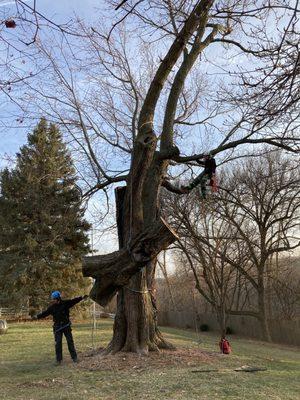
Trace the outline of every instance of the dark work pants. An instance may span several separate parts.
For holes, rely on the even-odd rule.
[[[207,181],[212,177],[208,174],[206,174],[203,170],[190,184],[188,187],[190,190],[194,188],[200,184],[201,190],[201,194],[204,199],[206,198],[206,185]]]
[[[54,329],[55,344],[56,358],[58,362],[62,361],[62,341],[63,335],[65,335],[67,342],[68,348],[71,356],[73,360],[77,360],[77,354],[75,348],[72,334],[72,330],[70,326],[69,326],[62,329],[57,328],[56,330]]]

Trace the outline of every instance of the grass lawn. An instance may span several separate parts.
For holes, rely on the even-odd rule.
[[[199,357],[192,362],[147,364],[145,358],[136,356],[136,361],[127,362],[128,358],[118,358],[123,367],[106,368],[104,363],[99,369],[94,358],[84,357],[91,345],[91,325],[73,323],[73,330],[75,343],[82,361],[76,365],[72,364],[64,342],[64,364],[58,367],[54,366],[54,346],[50,322],[11,324],[7,335],[0,335],[0,400],[7,400],[53,400],[86,400],[103,399],[107,400],[140,399],[168,399],[172,400],[183,399],[237,399],[270,399],[295,400],[300,398],[300,355],[296,348],[252,341],[232,336],[230,340],[234,352],[228,356],[218,354],[217,336],[207,333],[201,335],[201,344],[197,345],[195,334],[189,331],[167,328],[162,329],[165,334],[183,353],[187,349],[205,354],[201,362]],[[111,337],[112,325],[111,321],[101,320],[97,333],[97,343],[104,347]],[[243,365],[250,365],[266,367],[267,371],[251,373],[235,372],[234,369]],[[218,370],[213,372],[198,372],[202,369],[211,369]],[[109,358],[105,363],[109,367]],[[161,358],[156,356],[156,361]]]

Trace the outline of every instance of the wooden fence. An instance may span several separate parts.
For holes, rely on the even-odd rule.
[[[0,319],[8,320],[21,320],[29,318],[29,309],[27,308],[16,309],[14,308],[6,308],[0,307]]]

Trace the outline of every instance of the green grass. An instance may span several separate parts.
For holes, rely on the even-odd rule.
[[[181,399],[214,399],[218,400],[269,399],[295,400],[300,398],[300,356],[296,348],[270,344],[242,339],[234,336],[230,339],[234,352],[229,356],[216,356],[214,363],[198,365],[195,369],[216,368],[218,372],[192,373],[195,368],[187,365],[166,365],[157,369],[150,368],[142,371],[128,370],[119,371],[107,370],[88,371],[71,364],[64,346],[65,362],[61,367],[54,367],[54,346],[50,323],[39,323],[29,323],[11,324],[7,334],[0,336],[0,400],[62,400],[91,400],[160,399],[176,400]],[[198,347],[194,332],[168,328],[163,329],[166,336],[178,347]],[[88,351],[91,344],[91,324],[74,324],[73,331],[76,346],[80,354]],[[97,331],[97,342],[104,346],[111,336],[112,321],[102,320]],[[218,352],[217,344],[219,338],[212,334],[206,333],[201,335],[200,349],[211,352]],[[254,373],[234,372],[233,369],[245,364],[267,367],[267,371]]]

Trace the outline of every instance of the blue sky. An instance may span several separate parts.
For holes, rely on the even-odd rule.
[[[99,8],[101,8],[102,0],[61,0],[57,1],[49,0],[37,0],[37,7],[38,10],[52,20],[58,23],[65,23],[76,14],[86,21],[92,21],[95,15],[96,8],[99,16]],[[27,142],[27,134],[32,130],[32,126],[25,126],[15,121],[14,127],[10,129],[4,128],[1,124],[0,133],[0,169],[7,166],[13,166],[14,158],[20,147]],[[95,225],[94,240],[94,247],[105,252],[111,251],[111,244],[115,242],[115,238],[110,236],[110,240],[103,240]],[[15,15],[14,1],[0,0],[0,10],[1,20],[6,19]],[[10,115],[14,113],[13,105],[5,101],[1,96],[0,105],[0,120],[4,121],[8,118],[13,121]],[[90,213],[96,212],[97,204],[97,199],[91,202],[90,207]],[[30,0],[26,3],[33,3]]]
[[[109,5],[102,0],[61,0],[57,1],[49,0],[37,0],[37,10],[44,14],[50,19],[58,23],[66,23],[73,17],[77,15],[88,23],[93,21],[93,19],[101,14],[101,9],[109,7],[115,17],[117,13],[113,9],[113,7]],[[10,165],[13,158],[20,146],[26,142],[27,133],[31,130],[32,126],[25,127],[25,123],[20,124],[15,120],[17,119],[9,115],[15,111],[11,104],[3,102],[0,106],[0,123],[8,118],[15,122],[13,129],[3,128],[0,124],[0,168],[6,165]],[[6,0],[0,0],[0,19],[6,17],[6,18],[13,17],[15,12],[14,1]],[[230,60],[233,69],[237,60],[240,66],[242,61],[247,63],[247,59],[244,55]],[[214,143],[210,143],[206,136],[204,145],[208,147],[206,151],[210,148],[214,147]],[[202,68],[202,73],[209,66],[211,72],[216,68],[210,64],[205,64]],[[217,48],[213,46],[211,50],[208,48],[208,53],[214,54]],[[201,127],[195,127],[192,131],[196,131]],[[108,21],[108,25],[112,25],[112,21]],[[32,0],[27,0],[28,3],[32,3]],[[0,102],[4,99],[0,98]],[[195,149],[187,149],[192,151]],[[228,59],[225,61],[228,63]]]
[[[101,9],[109,7],[113,16],[117,16],[112,6],[110,6],[102,0],[37,0],[37,9],[50,19],[60,24],[66,23],[73,17],[77,15],[88,24],[101,15]],[[32,126],[24,126],[25,123],[20,124],[15,120],[15,127],[8,129],[0,125],[0,168],[6,165],[12,165],[13,159],[15,154],[18,150],[26,141],[28,132],[32,130]],[[210,75],[216,72],[221,73],[223,72],[222,68],[234,71],[238,66],[249,64],[246,56],[237,55],[236,50],[230,51],[220,51],[220,48],[215,45],[205,54],[214,62],[216,57],[218,60],[218,65],[211,63],[205,63],[202,67],[202,73],[206,73]],[[193,128],[193,132],[197,135],[196,138],[200,138],[196,142],[197,148],[184,148],[191,153],[196,152],[201,147],[206,150],[214,147],[216,139],[215,133],[216,129],[214,128],[214,134],[210,137],[204,136],[205,141],[200,143],[201,139],[200,128]],[[14,16],[14,1],[4,0],[0,0],[0,21]],[[2,96],[0,99],[0,123],[6,119],[11,117],[10,115],[14,110],[13,106],[7,102],[5,103]],[[92,201],[89,209],[92,213],[92,208],[100,203],[98,198]],[[112,20],[107,20],[108,25],[112,25]],[[222,126],[222,120],[219,120],[217,125]],[[105,247],[103,244],[106,241],[102,240],[102,246]],[[28,4],[33,2],[28,0]],[[226,57],[222,58],[226,52]],[[273,26],[273,29],[278,28]],[[137,69],[139,64],[137,62]]]
[[[70,17],[76,14],[87,21],[92,20],[96,9],[101,9],[102,0],[61,0],[57,1],[49,0],[37,0],[37,9],[51,19],[59,23],[64,23],[68,21]],[[5,128],[0,130],[0,169],[8,165],[12,165],[12,161],[16,153],[22,145],[26,142],[27,134],[31,129],[16,123],[14,128],[10,129]],[[5,16],[6,18],[15,16],[15,5],[14,1],[4,0],[0,0],[0,11],[1,19]],[[0,98],[0,119],[6,119],[8,114],[13,111],[13,107]],[[28,0],[27,3],[33,3],[33,1]]]

